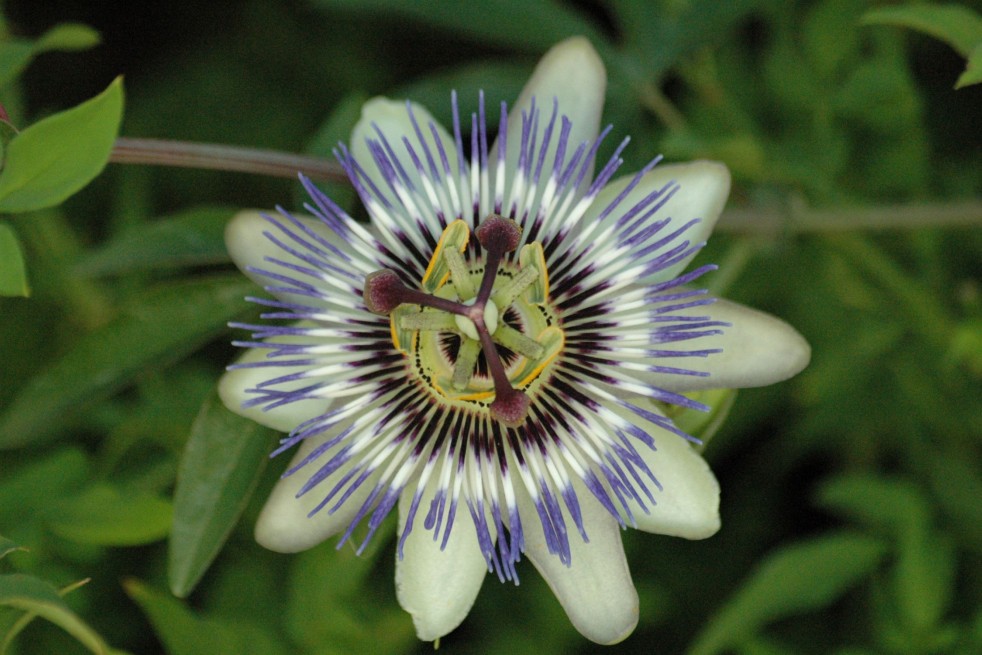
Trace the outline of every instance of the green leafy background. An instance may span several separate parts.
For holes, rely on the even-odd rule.
[[[332,0],[130,3],[6,1],[0,27],[0,99],[9,118],[0,125],[0,420],[0,652],[24,655],[88,653],[253,654],[427,653],[394,598],[392,530],[360,558],[328,544],[291,557],[263,551],[250,537],[256,513],[285,462],[265,462],[274,434],[226,412],[214,396],[215,381],[235,354],[226,323],[255,315],[242,296],[259,292],[231,268],[220,237],[225,221],[239,207],[300,206],[296,181],[218,172],[105,163],[116,135],[206,141],[328,156],[353,123],[363,99],[379,94],[418,99],[447,121],[451,88],[470,112],[482,87],[491,98],[513,99],[541,52],[573,33],[590,36],[610,70],[606,120],[631,137],[626,171],[661,151],[670,160],[720,158],[734,171],[734,191],[718,232],[700,258],[719,263],[714,289],[791,321],[814,346],[813,364],[790,383],[740,393],[705,454],[721,481],[723,529],[704,543],[626,532],[623,539],[641,600],[641,622],[634,635],[609,653],[876,654],[982,653],[982,85],[982,3],[914,5],[846,0],[489,0],[475,1]],[[466,623],[439,644],[448,653],[589,653],[601,650],[578,636],[536,571],[523,562],[520,588],[488,579]],[[335,186],[338,201],[352,203],[351,190]]]

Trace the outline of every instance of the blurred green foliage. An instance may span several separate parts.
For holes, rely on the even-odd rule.
[[[251,525],[283,462],[262,468],[270,434],[230,415],[213,401],[214,383],[234,353],[225,324],[255,313],[241,298],[260,291],[231,269],[221,239],[223,223],[237,207],[300,204],[297,183],[235,174],[105,164],[123,105],[119,74],[127,78],[123,135],[210,141],[324,155],[350,130],[362,100],[377,93],[417,99],[448,123],[450,89],[457,88],[465,113],[475,107],[478,88],[494,99],[513,99],[539,54],[566,35],[588,34],[610,69],[606,119],[632,138],[625,171],[663,151],[670,160],[708,157],[726,161],[736,176],[731,208],[700,260],[721,263],[715,290],[783,317],[814,345],[813,365],[789,384],[740,393],[721,428],[716,415],[696,429],[720,428],[705,454],[723,484],[723,531],[706,542],[691,542],[628,532],[623,536],[642,604],[638,632],[611,652],[915,654],[982,652],[982,230],[982,87],[970,85],[979,69],[978,2],[911,7],[858,0],[582,0],[477,0],[454,4],[400,0],[319,0],[140,3],[8,0],[0,27],[0,134],[6,165],[0,180],[0,293],[0,313],[0,651],[23,655],[98,652],[165,653],[424,653],[433,646],[419,643],[393,592],[393,544],[379,538],[363,557],[325,545],[294,557],[268,553],[252,542]],[[440,643],[441,651],[457,652],[595,652],[573,629],[533,569],[522,565],[520,589],[489,579],[466,623]],[[351,190],[331,187],[340,201],[352,207]],[[865,221],[871,208],[889,217],[873,226]],[[29,174],[53,165],[60,176]]]

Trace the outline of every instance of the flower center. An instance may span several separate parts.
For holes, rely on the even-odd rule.
[[[419,379],[443,398],[458,404],[485,407],[492,417],[509,427],[521,426],[528,414],[529,394],[534,391],[541,375],[561,351],[565,340],[554,310],[548,302],[549,283],[542,246],[537,241],[521,247],[516,262],[506,260],[505,255],[517,249],[521,232],[513,221],[492,214],[473,231],[484,252],[483,261],[468,261],[463,258],[471,237],[469,227],[459,219],[444,229],[418,289],[407,287],[396,272],[388,269],[377,270],[365,278],[364,298],[369,311],[389,316],[393,342],[409,359]]]

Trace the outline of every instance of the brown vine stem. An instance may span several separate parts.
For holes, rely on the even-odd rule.
[[[156,165],[218,170],[294,178],[301,172],[316,181],[347,182],[347,177],[340,165],[335,162],[321,158],[267,150],[224,145],[155,139],[120,137],[116,141],[109,160],[113,163]]]
[[[817,209],[809,208],[798,198],[791,198],[787,206],[778,208],[735,208],[724,212],[717,227],[718,231],[740,234],[822,233],[867,230],[912,229],[932,227],[982,226],[982,201],[975,200],[958,202],[852,208]],[[347,177],[340,165],[330,160],[269,150],[222,145],[142,138],[118,138],[110,156],[110,162],[132,164],[157,165],[219,170],[292,178],[300,172],[317,181],[349,183]]]

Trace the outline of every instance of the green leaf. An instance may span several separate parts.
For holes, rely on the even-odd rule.
[[[0,645],[0,655],[4,655],[17,636],[19,634],[37,618],[38,614],[33,612],[27,612],[11,623],[10,627],[6,632]],[[58,590],[59,597],[63,597],[67,594],[83,586],[88,583],[91,579],[83,579]],[[118,652],[110,648],[107,652],[112,655]]]
[[[66,494],[74,493],[90,474],[90,466],[85,454],[78,448],[65,448],[53,452],[49,451],[32,460],[25,457],[15,464],[6,462],[3,474],[0,478],[0,525],[23,525],[37,519],[48,504]],[[38,493],[38,489],[45,489],[43,494]]]
[[[18,296],[25,297],[30,295],[30,289],[28,284],[25,264],[19,241],[13,229],[8,224],[0,223],[0,296]]]
[[[17,551],[27,551],[27,549],[13,541],[1,535],[0,536],[0,559],[2,559],[11,553]]]
[[[900,6],[882,7],[868,11],[862,18],[863,24],[875,24],[899,26],[920,31],[945,42],[966,58],[982,43],[982,17],[969,8],[956,5],[908,4]]]
[[[224,229],[235,210],[213,207],[203,207],[193,209],[148,223],[124,233],[88,255],[77,264],[75,271],[81,275],[93,277],[125,274],[135,272],[205,265],[227,262],[229,258],[224,242]]]
[[[938,503],[946,515],[947,524],[964,535],[966,541],[971,541],[976,553],[982,553],[982,505],[979,501],[982,496],[982,469],[973,458],[965,458],[948,455],[936,454],[931,463],[930,470],[931,486]]]
[[[913,633],[926,633],[936,626],[948,608],[954,589],[954,579],[956,563],[955,551],[951,540],[944,535],[939,535],[927,529],[907,531],[899,540],[897,559],[893,572],[894,595],[903,625]]]
[[[801,28],[801,47],[810,67],[821,80],[833,79],[834,73],[855,64],[859,57],[861,46],[861,32],[854,27],[865,6],[852,0],[825,0],[814,4],[809,7],[807,16]]]
[[[381,606],[364,594],[366,579],[377,566],[380,556],[389,552],[382,543],[373,543],[368,552],[358,555],[350,548],[338,550],[321,548],[309,549],[293,559],[287,585],[288,595],[284,608],[284,624],[288,634],[295,642],[316,653],[321,644],[333,644],[339,654],[359,650],[359,644],[372,643],[374,653],[405,653],[416,640],[408,615],[390,606]],[[330,621],[318,620],[326,613],[332,617]]]
[[[0,604],[38,615],[58,625],[94,653],[103,654],[108,653],[108,647],[102,638],[75,614],[69,609],[53,586],[35,577],[21,574],[0,575]]]
[[[113,546],[129,546],[147,544],[164,538],[169,532],[172,516],[172,509],[169,502],[146,492],[131,492],[103,483],[89,487],[75,496],[67,498],[53,505],[45,514],[45,523],[52,532],[63,538],[83,544]]]
[[[539,0],[533,3],[522,0],[464,0],[454,3],[452,10],[441,0],[315,0],[314,4],[330,9],[377,17],[389,17],[393,19],[405,19],[453,33],[456,38],[465,37],[497,47],[509,46],[528,51],[543,51],[571,35],[581,34],[591,39],[596,46],[606,40],[585,17],[553,0]]]
[[[0,212],[24,212],[57,205],[82,188],[103,170],[118,132],[123,110],[122,78],[117,78],[104,92],[72,109],[58,113],[26,128],[11,140],[8,148],[5,166],[0,175]]]
[[[23,39],[10,39],[0,43],[0,89],[22,73],[36,56],[45,52],[56,50],[71,51],[89,48],[98,44],[100,40],[99,34],[91,28],[77,23],[62,23],[54,26],[34,42]]]
[[[252,310],[242,298],[256,287],[240,276],[229,277],[223,276],[176,283],[157,288],[129,302],[110,323],[79,338],[72,349],[27,383],[0,417],[0,449],[20,447],[50,436],[64,419],[64,415],[86,404],[110,395],[147,370],[162,368],[182,358],[225,329],[227,322]]]
[[[136,580],[130,579],[123,582],[124,588],[131,599],[139,605],[150,621],[169,655],[199,655],[205,653],[209,655],[285,655],[288,651],[267,634],[254,626],[201,618],[196,615],[181,602],[169,595],[155,590]]]
[[[28,41],[17,39],[0,42],[0,88],[5,86],[21,74],[35,56],[34,45]]]
[[[84,50],[97,46],[101,41],[99,33],[89,26],[78,23],[61,23],[51,28],[34,43],[35,54],[48,51],[73,51]]]
[[[251,497],[268,459],[272,430],[235,414],[224,407],[216,392],[204,404],[192,427],[179,467],[174,502],[174,519],[169,546],[168,574],[171,591],[179,597],[186,597],[194,588],[221,549]]]
[[[979,43],[968,56],[966,69],[958,79],[954,87],[958,89],[975,84],[982,83],[982,43]]]
[[[942,616],[949,603],[955,563],[953,548],[947,536],[935,534],[931,526],[931,508],[926,496],[914,483],[872,475],[853,475],[833,479],[822,486],[817,496],[817,504],[891,535],[895,539],[896,559],[893,571],[893,591],[902,624],[914,631],[930,629]]]
[[[5,162],[7,150],[9,144],[17,134],[18,132],[14,125],[7,120],[0,118],[0,171],[2,171]]]
[[[714,0],[689,0],[685,2],[653,2],[649,0],[614,0],[612,4],[616,22],[621,30],[629,52],[640,54],[644,62],[630,62],[635,78],[646,81],[657,78],[687,55],[704,47],[714,47],[732,30],[732,26],[760,6],[759,0],[731,0],[725,3]],[[615,58],[610,58],[608,64],[619,65]]]
[[[830,480],[821,486],[816,497],[816,503],[820,506],[892,534],[902,534],[917,530],[924,530],[930,522],[930,508],[924,493],[913,484],[903,480],[894,480],[870,474],[844,476]]]
[[[842,532],[827,535],[779,549],[768,556],[696,639],[689,655],[710,655],[721,652],[751,637],[768,622],[825,608],[858,582],[876,569],[885,551],[882,542],[860,534]]]

